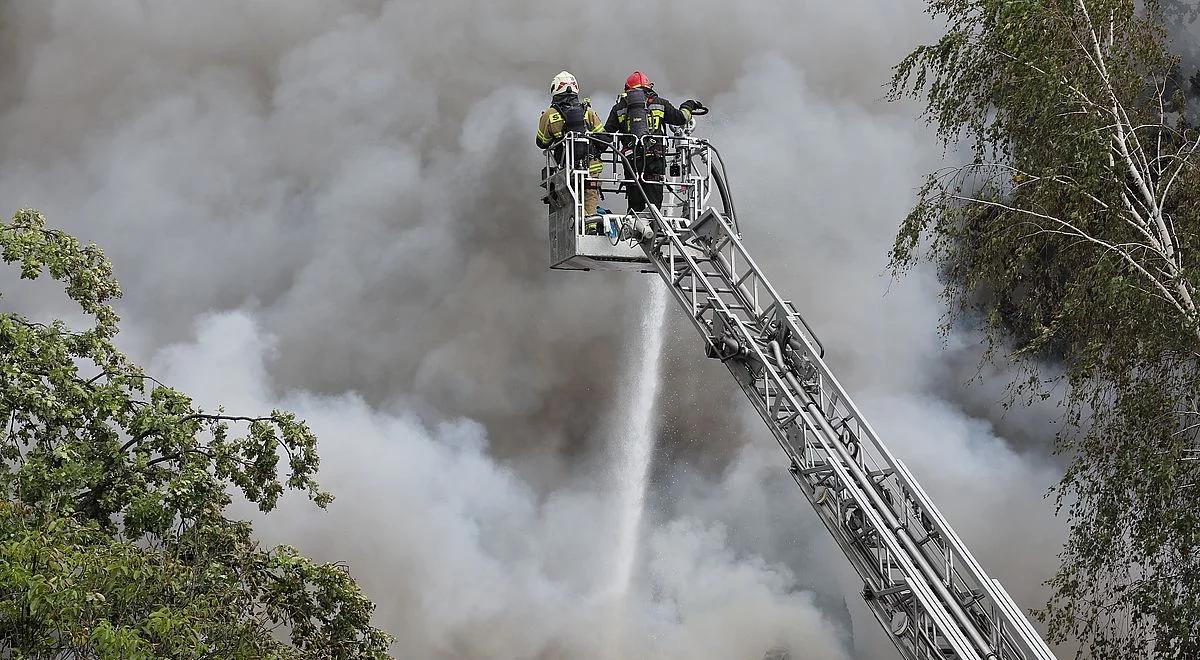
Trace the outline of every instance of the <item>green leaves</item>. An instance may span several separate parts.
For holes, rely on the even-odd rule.
[[[290,412],[276,410],[260,417],[201,411],[188,396],[149,377],[110,343],[119,328],[111,303],[121,292],[100,249],[46,226],[41,213],[25,209],[0,226],[0,254],[29,280],[48,273],[96,323],[79,332],[59,321],[41,325],[11,312],[0,315],[0,450],[0,656],[75,654],[110,658],[167,657],[384,657],[392,638],[369,624],[373,605],[342,566],[315,563],[290,548],[259,548],[248,524],[225,518],[235,490],[265,513],[274,509],[285,489],[301,490],[321,508],[333,499],[315,481],[319,461],[313,432]],[[286,645],[275,632],[281,625],[290,631]]]
[[[1200,657],[1200,631],[1195,624],[1200,581],[1179,576],[1200,574],[1200,469],[1187,453],[1200,446],[1196,413],[1200,399],[1200,260],[1200,172],[1193,156],[1198,147],[1196,130],[1186,122],[1186,101],[1159,12],[1161,4],[1121,0],[935,0],[929,10],[947,22],[947,34],[935,44],[918,47],[895,68],[892,96],[921,95],[927,100],[925,115],[947,147],[969,143],[974,162],[931,174],[899,231],[890,258],[898,271],[925,257],[939,265],[950,311],[945,328],[963,317],[982,324],[989,342],[988,359],[1007,360],[1021,369],[1010,384],[1009,405],[1021,399],[1063,397],[1063,430],[1055,440],[1072,461],[1056,493],[1072,524],[1051,602],[1041,614],[1055,640],[1079,639],[1082,655],[1097,658]]]
[[[110,337],[116,333],[116,325],[119,319],[107,302],[121,296],[120,288],[113,277],[111,265],[96,245],[81,246],[77,239],[59,230],[46,229],[44,215],[33,209],[22,209],[14,215],[11,222],[3,227],[2,257],[5,263],[19,263],[23,279],[37,279],[45,269],[53,279],[65,282],[67,295],[81,306],[82,310],[96,318],[97,325],[95,329],[101,337]]]

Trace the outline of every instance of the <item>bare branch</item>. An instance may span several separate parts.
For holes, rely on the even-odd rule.
[[[950,195],[950,198],[965,202],[983,204],[1012,212],[1024,214],[1058,223],[1069,229],[1071,234],[1101,247],[1106,251],[1116,254],[1126,263],[1143,275],[1185,318],[1192,318],[1189,313],[1170,291],[1165,284],[1161,282],[1130,254],[1117,246],[1083,232],[1068,221],[1056,217],[990,200],[960,195]]]

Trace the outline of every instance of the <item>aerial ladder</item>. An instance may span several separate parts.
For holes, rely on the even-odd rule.
[[[601,191],[615,193],[628,186],[665,185],[663,205],[635,213],[606,213],[600,217],[602,232],[590,231],[582,202],[589,150],[596,150],[598,137],[569,134],[548,149],[541,184],[549,211],[550,267],[562,270],[631,270],[658,274],[703,339],[706,356],[723,362],[788,457],[790,474],[863,581],[862,597],[905,660],[1053,660],[1053,653],[999,582],[989,577],[906,466],[882,442],[825,363],[823,345],[795,306],[775,289],[744,246],[720,153],[709,141],[692,135],[693,124],[660,136],[605,135],[613,144],[604,155]],[[647,180],[634,153],[643,140],[655,140],[668,165],[662,180]]]

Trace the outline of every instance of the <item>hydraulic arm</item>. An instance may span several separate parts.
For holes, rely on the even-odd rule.
[[[707,356],[723,361],[790,459],[789,472],[864,581],[863,597],[905,658],[1051,659],[1053,654],[1000,584],[985,573],[906,467],[884,446],[822,360],[822,347],[789,301],[782,299],[749,255],[728,219],[711,206],[691,225],[672,222],[650,207],[651,237],[641,243],[648,258],[704,339]]]
[[[711,145],[684,132],[669,145],[668,200],[661,209],[650,205],[645,212],[606,217],[609,237],[583,236],[578,196],[563,194],[565,177],[574,176],[579,190],[586,172],[548,166],[552,266],[581,268],[628,266],[631,255],[590,250],[584,239],[635,242],[644,254],[636,269],[657,272],[704,340],[706,355],[723,362],[787,455],[789,472],[864,582],[862,596],[905,659],[1018,660],[1053,660],[1052,652],[998,581],[989,578],[910,472],[880,440],[823,361],[823,346],[791,303],[779,295],[742,244],[722,168],[711,167]],[[723,200],[723,211],[707,204],[714,183]],[[570,233],[569,223],[575,225],[575,242],[563,249],[560,244]],[[607,180],[627,186],[648,184],[636,178]]]

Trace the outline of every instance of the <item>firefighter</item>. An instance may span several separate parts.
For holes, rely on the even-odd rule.
[[[603,128],[606,133],[624,133],[634,137],[622,137],[620,148],[627,158],[623,159],[626,179],[633,179],[637,174],[641,175],[642,184],[626,183],[625,188],[630,211],[644,211],[647,202],[661,209],[663,194],[663,184],[650,182],[662,180],[666,168],[664,136],[666,132],[665,125],[685,125],[692,120],[692,111],[703,106],[697,101],[688,99],[677,108],[653,90],[653,83],[641,71],[634,71],[625,82],[624,92],[617,99]]]
[[[536,136],[536,143],[539,148],[546,149],[569,132],[581,135],[602,132],[602,126],[598,115],[590,106],[590,99],[579,97],[579,87],[574,75],[562,70],[551,82],[551,105],[541,115]],[[585,221],[585,233],[599,233],[599,219],[595,217],[598,204],[600,183],[596,178],[602,173],[602,164],[599,158],[599,150],[592,149],[589,142],[579,141],[576,145],[575,155],[580,164],[587,163],[589,174],[583,195],[585,215],[590,217]],[[562,165],[562,144],[556,150],[556,157]]]

